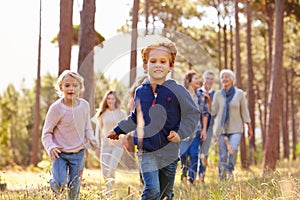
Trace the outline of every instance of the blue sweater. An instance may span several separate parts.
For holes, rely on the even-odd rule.
[[[161,85],[157,85],[156,91],[157,95],[155,98],[149,81],[145,81],[140,87],[138,87],[135,93],[135,103],[138,98],[141,104],[141,109],[145,123],[142,147],[143,152],[152,152],[157,151],[158,155],[165,155],[173,157],[178,157],[179,143],[170,142],[166,139],[171,130],[177,131],[181,139],[186,138],[195,133],[200,117],[200,113],[197,106],[196,106],[187,90],[182,86],[178,84],[173,80],[167,80]],[[136,108],[127,119],[119,122],[117,127],[113,130],[118,134],[126,134],[136,129],[137,125],[136,124],[137,119],[136,114]],[[138,145],[137,134],[135,130],[134,135],[134,144]]]

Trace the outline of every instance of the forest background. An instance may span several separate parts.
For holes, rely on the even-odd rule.
[[[94,67],[100,58],[94,58],[98,49],[102,49],[114,40],[119,41],[118,35],[107,39],[95,29],[95,21],[96,5],[95,0],[83,0],[80,5],[80,24],[73,24],[73,12],[74,4],[78,2],[60,0],[60,13],[59,32],[50,42],[58,47],[58,70],[56,74],[51,73],[41,74],[42,65],[40,56],[43,52],[41,46],[41,15],[36,19],[39,23],[39,43],[37,49],[36,66],[22,66],[25,68],[36,68],[37,77],[34,81],[34,86],[17,88],[12,82],[0,93],[0,169],[6,169],[15,166],[32,169],[37,168],[42,168],[49,165],[49,160],[42,147],[40,140],[40,136],[44,118],[49,107],[57,98],[53,87],[58,75],[65,69],[71,69],[71,52],[78,48],[77,71],[84,76],[86,89],[83,97],[90,102],[92,116],[104,94],[108,89],[116,89],[123,100],[124,110],[126,107],[127,91],[139,74],[137,70],[139,65],[138,39],[150,35],[159,35],[167,38],[179,45],[183,52],[181,57],[176,61],[176,70],[171,76],[180,82],[185,72],[192,70],[202,73],[209,67],[217,73],[222,69],[229,68],[236,72],[237,76],[236,85],[247,93],[248,104],[255,135],[249,142],[244,135],[240,147],[240,160],[242,168],[246,169],[253,165],[261,165],[261,174],[275,170],[277,161],[299,159],[300,150],[299,135],[299,117],[300,75],[300,2],[296,0],[257,0],[253,1],[241,0],[230,1],[224,0],[168,0],[163,2],[156,0],[133,0],[128,17],[123,26],[119,27],[118,32],[128,38],[125,49],[129,49],[130,64],[117,66],[128,74],[126,81],[108,76],[105,66],[98,67]],[[87,161],[87,168],[99,167],[99,161],[91,155]],[[215,20],[210,23],[203,23],[213,10],[216,15]],[[193,51],[197,55],[205,55],[198,57],[188,57],[188,52]]]

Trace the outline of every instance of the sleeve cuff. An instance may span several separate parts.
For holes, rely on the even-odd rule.
[[[117,127],[116,127],[113,129],[117,135],[123,134],[127,134],[123,131],[122,130],[118,125]]]

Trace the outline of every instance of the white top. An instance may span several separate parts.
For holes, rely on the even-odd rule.
[[[120,109],[113,110],[109,110],[107,109],[98,119],[99,124],[101,133],[100,134],[101,146],[121,146],[122,144],[120,140],[112,140],[107,138],[107,136],[111,130],[117,126],[118,122],[119,122],[127,117],[127,115],[125,111]]]

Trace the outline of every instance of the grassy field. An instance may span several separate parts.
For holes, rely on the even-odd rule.
[[[192,185],[180,182],[180,167],[178,167],[178,171],[175,182],[175,195],[174,199],[188,200],[207,199],[213,199],[217,200],[226,199],[263,199],[300,199],[300,170],[299,166],[300,162],[281,162],[277,164],[277,171],[263,178],[260,177],[260,166],[251,166],[249,170],[243,170],[238,166],[234,173],[234,182],[228,182],[220,183],[218,180],[217,167],[212,165],[207,169],[205,184],[196,183]],[[42,199],[44,200],[53,199],[53,195],[48,186],[48,182],[50,175],[49,170],[30,170],[14,169],[12,170],[0,170],[0,182],[5,182],[7,186],[6,190],[0,192],[0,199],[16,199],[37,200]],[[126,171],[119,169],[116,174],[116,181],[111,199],[126,199],[133,200],[140,199],[142,188],[139,181],[139,175],[137,170]],[[107,199],[105,192],[105,186],[104,181],[101,175],[100,169],[85,169],[83,176],[83,184],[81,188],[81,199]],[[61,195],[58,199],[66,199],[65,195]]]

